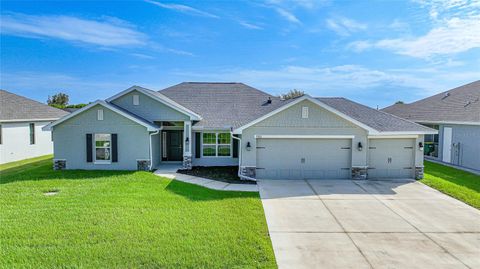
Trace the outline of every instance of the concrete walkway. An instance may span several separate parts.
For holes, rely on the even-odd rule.
[[[280,268],[430,268],[480,268],[480,211],[420,183],[409,180],[389,181],[313,180],[259,180],[258,185],[277,262]]]
[[[159,176],[173,179],[184,182],[201,186],[207,188],[216,190],[229,191],[258,192],[258,186],[255,184],[235,184],[214,180],[199,177],[177,173],[177,170],[182,166],[176,165],[162,165],[153,173],[158,176]]]

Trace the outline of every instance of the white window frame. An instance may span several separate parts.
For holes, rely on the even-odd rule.
[[[94,163],[97,164],[111,164],[112,160],[112,138],[111,134],[103,133],[97,133],[93,134],[93,149]],[[96,151],[97,148],[108,148],[109,150],[109,160],[97,160],[97,156]],[[101,146],[96,147],[98,146],[96,145],[97,139],[97,135],[107,135],[111,138],[110,139],[109,147]]]
[[[309,107],[305,106],[303,107],[302,108],[302,118],[304,119],[308,119],[309,115]]]
[[[140,95],[137,94],[133,95],[132,99],[133,98],[132,102],[133,100],[133,105],[136,106],[140,105],[139,104],[139,96]]]
[[[201,135],[201,157],[204,158],[232,158],[233,156],[233,140],[232,136],[229,132],[221,131],[213,131],[211,132],[202,132]],[[228,144],[222,144],[218,143],[218,135],[224,133],[226,133],[230,134],[230,143]],[[204,140],[204,136],[203,135],[204,133],[208,133],[215,134],[215,144],[205,144],[203,140]],[[230,148],[230,155],[228,156],[219,156],[218,154],[218,150],[219,146],[229,146]],[[215,156],[204,156],[204,145],[207,146],[215,146]]]
[[[104,118],[104,110],[102,109],[98,109],[97,112],[97,120],[102,121]]]

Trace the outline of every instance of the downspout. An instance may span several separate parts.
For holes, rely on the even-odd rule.
[[[254,181],[256,181],[256,179],[254,178],[242,175],[241,174],[242,153],[242,145],[241,140],[240,138],[233,135],[233,130],[231,129],[230,133],[232,138],[235,139],[239,141],[239,165],[238,172],[237,174],[239,178]]]
[[[152,133],[150,133],[149,147],[150,151],[150,163],[149,170],[151,171],[153,167],[153,157],[152,140],[152,136],[155,135],[159,134],[159,133],[161,129],[158,129],[158,130]]]

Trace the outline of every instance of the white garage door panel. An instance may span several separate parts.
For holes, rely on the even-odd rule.
[[[414,139],[371,139],[369,142],[369,161],[368,178],[412,178],[414,171]]]
[[[351,139],[257,139],[257,178],[264,179],[327,179],[350,178],[351,156]]]

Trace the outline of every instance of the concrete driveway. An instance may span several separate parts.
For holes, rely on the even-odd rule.
[[[435,268],[480,268],[480,211],[420,183],[408,180],[390,181],[313,180],[259,180],[258,185],[277,262],[280,268]]]

